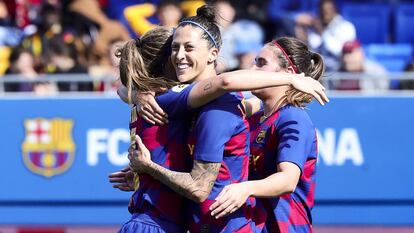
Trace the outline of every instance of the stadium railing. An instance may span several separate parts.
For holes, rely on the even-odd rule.
[[[5,85],[13,83],[37,83],[41,82],[60,83],[103,83],[103,88],[99,91],[93,91],[89,92],[81,91],[60,92],[57,94],[81,94],[79,93],[88,94],[113,94],[115,91],[114,84],[118,79],[112,76],[99,76],[97,77],[86,74],[50,74],[46,75],[40,75],[34,79],[28,79],[20,75],[10,75],[0,76],[0,95],[30,94],[27,92],[7,92],[5,89]],[[405,93],[409,92],[414,94],[414,90],[402,90],[380,89],[376,89],[368,90],[364,89],[358,90],[339,90],[335,89],[336,85],[334,83],[343,80],[362,80],[372,82],[376,82],[385,80],[392,81],[414,81],[414,72],[392,72],[384,74],[366,73],[327,72],[323,77],[322,82],[330,93],[345,93],[349,92],[356,93],[372,93],[374,92],[379,94],[390,93],[396,93],[401,92]]]

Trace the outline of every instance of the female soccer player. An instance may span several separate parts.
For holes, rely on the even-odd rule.
[[[177,83],[167,78],[156,78],[167,74],[168,67],[163,66],[168,63],[169,44],[171,43],[171,32],[168,28],[158,27],[143,35],[141,39],[128,41],[116,54],[120,59],[119,67],[121,82],[131,90],[136,88],[145,91],[154,91],[158,94],[157,99],[158,103],[172,116],[186,113],[186,92],[177,92],[170,90]],[[119,232],[186,232],[186,228],[184,216],[184,198],[150,176],[143,174],[139,178],[139,186],[131,197],[128,208],[132,215],[131,220],[124,224]],[[134,140],[135,135],[140,135],[151,150],[152,159],[159,164],[173,170],[185,171],[187,166],[185,154],[185,143],[187,128],[186,119],[180,120],[171,120],[171,124],[164,126],[152,126],[144,122],[142,118],[138,117],[136,106],[132,106],[130,124],[131,136]],[[119,188],[125,190],[132,188],[121,184]],[[126,174],[132,177],[132,172],[126,169]],[[130,148],[134,148],[136,143],[132,143]],[[111,178],[117,180],[116,176]]]
[[[257,113],[250,118],[251,133],[250,140],[251,157],[249,181],[226,186],[218,196],[215,203],[210,207],[212,215],[219,218],[235,211],[250,197],[257,197],[257,201],[263,206],[263,215],[261,219],[266,219],[266,232],[292,233],[297,232],[312,232],[312,225],[311,210],[314,204],[315,173],[317,154],[317,141],[315,128],[304,108],[311,97],[305,94],[281,86],[252,91],[254,95],[260,98],[264,104],[264,110]],[[255,69],[270,71],[283,71],[291,73],[303,72],[317,80],[323,75],[324,65],[321,55],[308,50],[307,46],[295,38],[281,38],[267,44],[261,51],[256,59]]]
[[[147,173],[159,180],[177,192],[182,194],[192,200],[190,211],[192,215],[190,231],[195,232],[206,230],[214,232],[226,231],[230,232],[245,231],[253,231],[251,222],[245,211],[240,210],[236,211],[230,216],[223,220],[218,220],[211,218],[208,209],[216,196],[226,184],[245,181],[247,177],[248,153],[248,146],[245,140],[248,136],[248,125],[244,118],[244,112],[238,96],[228,94],[222,96],[215,101],[203,107],[198,114],[197,122],[189,141],[190,153],[194,155],[193,167],[190,172],[177,172],[171,171],[160,165],[151,161],[149,157],[136,156],[134,153],[130,153],[131,167],[137,171]],[[174,35],[172,50],[173,65],[179,80],[188,83],[205,80],[216,75],[214,68],[214,64],[220,44],[220,38],[217,26],[213,23],[215,16],[209,12],[208,6],[200,9],[197,16],[184,20],[178,27]],[[215,82],[209,81],[202,87],[205,92],[209,92]],[[190,94],[189,105],[191,105],[191,90]],[[138,144],[142,147],[142,142],[138,140]]]
[[[248,86],[244,82],[236,83],[232,76],[243,77],[243,72],[236,72],[225,75],[221,79],[217,79],[201,82],[193,87],[179,87],[173,88],[165,93],[174,83],[170,81],[162,81],[157,77],[164,76],[165,69],[158,69],[167,62],[162,57],[165,53],[165,43],[168,33],[163,29],[156,29],[146,34],[139,40],[128,42],[121,50],[119,56],[121,57],[120,68],[121,80],[132,89],[132,85],[142,91],[155,90],[158,95],[157,99],[161,106],[166,108],[171,120],[169,125],[164,127],[149,126],[143,122],[141,118],[137,117],[135,108],[132,112],[131,119],[131,131],[142,136],[145,143],[149,145],[154,162],[166,168],[179,171],[185,171],[185,161],[183,149],[183,133],[188,129],[185,118],[181,119],[173,116],[185,116],[190,114],[184,114],[187,110],[187,101],[191,107],[196,107],[207,101],[205,96],[209,96],[210,99],[232,89],[246,89],[263,87],[263,84],[259,85],[256,83],[267,82],[264,86],[289,84],[293,82],[317,96],[324,97],[321,87],[315,82],[311,82],[310,78],[295,76],[296,80],[289,76],[285,75],[279,79],[268,77],[264,78],[264,72],[260,72],[244,74],[245,78],[253,74],[259,76],[255,83]],[[182,198],[176,194],[172,194],[171,190],[146,175],[141,175],[140,180],[140,186],[131,199],[130,210],[134,215],[130,222],[124,225],[121,231],[147,231],[151,229],[155,231],[181,231],[182,216],[181,209]],[[204,95],[203,100],[197,99],[197,93],[201,91]],[[164,205],[166,201],[175,203],[173,205]],[[128,186],[118,185],[121,189]],[[312,85],[311,89],[305,85]],[[303,79],[297,83],[298,78]]]

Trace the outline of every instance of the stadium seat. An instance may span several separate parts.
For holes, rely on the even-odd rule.
[[[9,66],[9,57],[11,53],[11,48],[2,46],[0,46],[0,76],[4,74]]]
[[[382,65],[390,72],[403,72],[406,66],[412,61],[413,57],[413,46],[410,44],[371,44],[363,47],[368,58],[376,61]],[[400,80],[391,80],[390,85],[390,89],[399,89],[400,84]]]
[[[397,43],[414,43],[414,31],[412,28],[414,20],[414,5],[413,3],[409,4],[405,3],[407,4],[401,4],[396,8],[395,17],[395,27],[394,25],[395,33],[395,39]]]
[[[388,71],[393,72],[399,72],[403,71],[406,65],[412,61],[413,57],[413,46],[410,44],[369,44],[371,45],[364,46],[364,48],[367,58],[374,60],[378,62],[384,66]]]
[[[384,4],[370,4],[366,3],[350,4],[343,4],[342,10],[342,14],[345,18],[349,20],[355,25],[357,33],[357,37],[361,42],[365,44],[374,43],[384,43],[388,42],[389,36],[390,17],[391,9],[390,5]]]

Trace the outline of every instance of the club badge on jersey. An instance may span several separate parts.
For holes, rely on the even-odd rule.
[[[258,136],[256,138],[256,143],[263,143],[263,141],[265,138],[266,134],[266,130],[261,130],[258,134]]]

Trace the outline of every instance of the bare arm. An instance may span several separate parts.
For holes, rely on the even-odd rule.
[[[190,93],[188,102],[190,107],[195,108],[199,107],[228,92],[239,91],[253,90],[262,88],[286,85],[293,85],[294,88],[312,95],[322,104],[328,100],[324,92],[324,87],[317,81],[310,77],[304,77],[303,75],[287,73],[288,72],[270,72],[255,70],[241,70],[237,71],[229,72],[221,74],[214,78],[212,78],[201,81],[194,86]]]
[[[270,72],[254,70],[242,70],[224,73],[216,77],[207,79],[199,82],[194,86],[190,92],[188,101],[189,107],[196,108],[204,105],[227,92],[251,90],[274,86],[289,85],[300,91],[310,94],[322,104],[329,101],[324,91],[325,88],[317,81],[312,78],[301,75],[284,72]],[[150,123],[155,124],[162,125],[166,120],[165,112],[160,108],[153,97],[149,95],[150,99],[142,100],[139,108],[141,116],[145,116],[145,120]],[[253,100],[246,103],[247,115],[250,116],[260,109],[260,100]],[[127,90],[123,86],[118,91],[119,96],[126,102]],[[135,100],[133,102],[141,102]]]
[[[177,172],[169,170],[155,163],[150,164],[145,171],[147,173],[172,189],[176,192],[196,202],[200,203],[206,200],[208,197],[218,176],[219,169],[221,165],[220,163],[211,163],[200,161],[194,161],[194,165],[190,173]]]
[[[240,70],[231,72],[224,73],[212,78],[201,81],[194,86],[189,95],[189,103],[190,107],[197,108],[228,92],[252,90],[271,86],[290,85],[292,74],[284,72],[271,72],[252,70]],[[279,77],[281,78],[275,78],[275,76]]]
[[[277,172],[263,179],[228,185],[222,191],[216,199],[216,201],[210,208],[212,211],[212,215],[219,218],[233,212],[239,208],[245,203],[246,199],[250,196],[266,198],[277,197],[294,191],[298,183],[301,173],[300,169],[296,164],[289,162],[282,162],[277,167]]]
[[[250,196],[259,197],[276,197],[284,194],[291,193],[294,191],[298,183],[301,173],[300,168],[293,163],[289,162],[281,162],[277,167],[278,172],[271,175],[261,180],[252,181],[247,185],[250,192]]]
[[[212,163],[195,160],[193,167],[190,173],[172,171],[157,164],[151,161],[151,156],[149,151],[142,142],[140,138],[136,135],[136,141],[138,145],[138,150],[130,150],[129,152],[130,166],[133,171],[147,173],[172,189],[176,192],[196,202],[202,202],[207,199],[217,178],[221,163]]]

